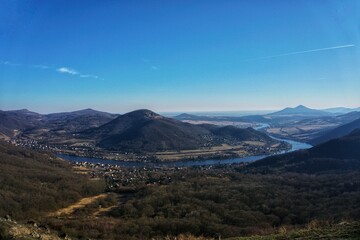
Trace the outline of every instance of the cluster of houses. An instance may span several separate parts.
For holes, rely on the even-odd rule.
[[[96,163],[82,162],[74,162],[73,164],[78,167],[85,167],[87,170],[91,178],[105,178],[107,186],[110,190],[114,190],[121,187],[130,186],[134,186],[140,184],[144,184],[148,185],[151,184],[162,185],[166,185],[172,183],[172,179],[171,175],[175,172],[180,170],[183,168],[160,168],[134,167],[128,168],[115,165],[107,164]]]
[[[108,191],[116,191],[128,187],[133,187],[145,185],[153,185],[155,186],[172,184],[177,181],[181,181],[186,180],[189,176],[189,174],[196,174],[196,176],[209,176],[209,174],[215,177],[225,177],[229,171],[234,171],[234,166],[237,167],[247,163],[241,163],[230,165],[213,165],[190,167],[192,171],[189,171],[189,167],[160,167],[162,168],[154,167],[125,167],[116,165],[108,164],[84,162],[73,162],[73,165],[79,168],[85,169],[91,178],[104,178],[106,182]]]

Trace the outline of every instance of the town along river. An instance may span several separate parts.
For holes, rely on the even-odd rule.
[[[95,163],[116,165],[126,167],[186,167],[207,165],[230,164],[236,163],[247,162],[255,161],[271,155],[266,155],[250,156],[238,158],[228,159],[222,159],[194,160],[187,160],[167,162],[140,162],[130,161],[110,160],[95,158],[82,157],[74,156],[59,154],[58,156],[64,159],[74,162],[84,162]],[[284,139],[272,137],[275,139],[289,143],[292,147],[288,152],[289,152],[301,149],[307,149],[313,146],[305,143]],[[257,129],[268,127],[265,125],[258,127]]]

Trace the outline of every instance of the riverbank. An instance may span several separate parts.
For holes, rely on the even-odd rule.
[[[208,165],[229,164],[249,162],[255,161],[270,156],[283,153],[294,151],[302,149],[306,149],[312,147],[311,145],[304,143],[294,141],[290,140],[275,138],[278,140],[283,141],[291,145],[291,149],[279,153],[248,156],[236,158],[222,159],[215,159],[193,160],[186,160],[166,162],[147,162],[131,161],[111,160],[96,158],[82,157],[59,154],[58,156],[64,159],[68,160],[72,162],[86,162],[98,164],[107,164],[126,167],[182,167],[201,166]]]

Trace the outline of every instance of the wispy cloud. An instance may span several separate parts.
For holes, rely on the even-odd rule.
[[[61,73],[69,74],[73,75],[77,75],[80,74],[76,71],[70,68],[64,67],[60,67],[62,68],[57,68],[57,71]]]
[[[273,55],[261,57],[249,59],[245,60],[247,61],[253,61],[267,59],[282,57],[290,56],[294,55],[310,53],[316,52],[327,51],[338,49],[354,47],[357,45],[353,44],[348,44],[346,45],[342,45],[329,47],[323,48],[314,49],[301,51],[291,52],[275,55]]]
[[[150,70],[155,71],[159,70],[159,67],[155,65],[154,64],[150,59],[145,58],[141,58],[141,60],[144,64],[144,65],[150,69]]]
[[[0,61],[0,62],[2,65],[15,66],[21,66],[23,65],[19,63],[15,63],[7,61]]]
[[[90,78],[94,79],[105,80],[97,75],[91,74],[87,74],[81,73],[78,71],[68,67],[58,67],[58,68],[47,65],[41,64],[31,64],[33,65],[26,64],[16,63],[8,61],[4,61],[0,60],[0,65],[13,66],[18,66],[31,68],[35,68],[44,70],[48,70],[55,71],[62,74],[67,74],[75,76],[82,78]]]
[[[32,65],[30,66],[34,68],[45,69],[49,69],[52,67],[45,65]]]
[[[92,74],[83,74],[78,71],[71,68],[66,67],[62,67],[57,69],[58,72],[72,75],[75,75],[81,78],[89,78],[103,80],[105,79],[99,77],[99,76]]]
[[[99,77],[99,76],[91,74],[80,74],[79,77],[84,78],[90,78],[104,80],[104,79]]]

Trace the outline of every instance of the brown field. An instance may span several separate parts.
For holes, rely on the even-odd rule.
[[[256,124],[251,123],[247,122],[242,122],[224,121],[212,121],[188,120],[182,120],[182,122],[186,122],[192,124],[211,124],[221,126],[226,126],[230,125],[235,126],[240,128],[255,127]]]
[[[166,160],[170,161],[179,160],[186,158],[195,158],[204,156],[215,155],[228,155],[229,152],[234,153],[240,156],[245,156],[250,155],[250,152],[246,151],[244,144],[247,144],[248,146],[255,147],[264,146],[265,143],[257,141],[246,141],[241,144],[232,146],[227,144],[223,144],[220,146],[216,146],[212,147],[193,150],[170,151],[162,152],[158,152],[154,155],[161,160]],[[270,147],[276,147],[280,144],[276,144]]]
[[[328,129],[338,126],[338,124],[333,124],[325,122],[323,123],[317,123],[319,122],[312,124],[304,124],[292,125],[267,128],[266,131],[268,134],[272,134],[280,137],[289,138],[296,140],[302,141],[306,141],[312,138],[323,131],[325,131]]]

